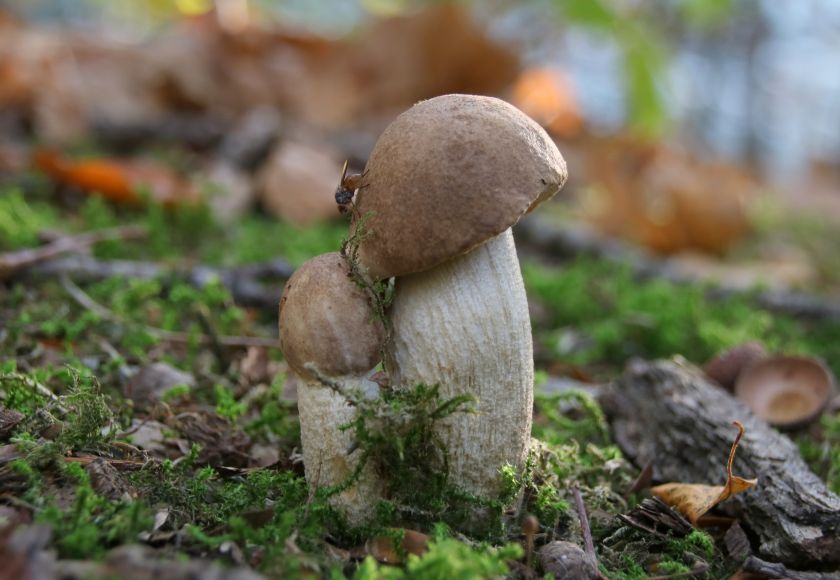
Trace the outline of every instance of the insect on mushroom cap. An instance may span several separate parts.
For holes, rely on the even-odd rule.
[[[553,141],[539,125],[515,107],[497,98],[458,94],[438,97],[419,103],[397,117],[381,135],[372,152],[366,168],[365,186],[357,195],[354,229],[364,219],[365,234],[359,243],[359,259],[373,277],[382,278],[423,271],[467,252],[515,224],[522,216],[558,192],[567,179],[566,164]]]
[[[337,251],[310,259],[294,272],[286,284],[280,303],[279,323],[281,348],[290,367],[303,378],[310,380],[314,378],[306,365],[311,365],[326,377],[333,377],[362,374],[374,367],[378,362],[385,331],[381,321],[375,319],[367,293],[354,282],[344,258]]]

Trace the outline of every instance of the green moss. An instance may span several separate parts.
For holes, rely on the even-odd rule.
[[[436,422],[457,413],[472,412],[472,396],[459,396],[443,400],[438,386],[417,385],[408,389],[384,389],[378,398],[371,399],[358,392],[346,392],[340,386],[327,382],[327,386],[336,390],[357,409],[354,420],[341,428],[354,433],[355,444],[361,451],[361,459],[355,473],[346,481],[332,488],[321,490],[326,498],[353,485],[367,462],[372,462],[377,472],[388,484],[389,500],[380,504],[378,518],[371,529],[383,528],[394,525],[409,513],[414,522],[429,525],[436,521],[444,521],[458,528],[483,520],[476,515],[481,510],[487,516],[477,527],[489,534],[499,533],[501,513],[508,498],[480,498],[455,487],[448,482],[449,462],[448,451],[437,433]]]
[[[757,309],[749,294],[714,300],[707,297],[709,288],[701,285],[678,285],[662,280],[636,280],[628,268],[608,262],[581,259],[560,270],[551,270],[531,264],[524,265],[523,274],[530,295],[548,306],[549,316],[537,330],[539,338],[564,360],[582,364],[604,363],[619,368],[631,357],[658,358],[681,354],[696,362],[703,362],[721,350],[751,340],[761,340],[770,350],[821,355],[836,371],[840,373],[840,326],[821,321],[803,321]]]
[[[28,200],[20,190],[12,188],[0,189],[0,251],[7,251],[37,245],[39,233],[46,229],[54,227],[59,223],[57,213],[52,205],[39,201]]]
[[[533,437],[552,444],[562,444],[573,440],[598,444],[605,444],[609,439],[608,428],[604,414],[597,402],[584,391],[573,389],[559,393],[548,394],[537,391],[535,395],[535,419],[532,430]]]
[[[128,222],[143,224],[149,232],[147,240],[129,243],[122,242],[104,243],[97,246],[95,255],[104,259],[170,259],[188,257],[205,264],[218,265],[237,265],[277,260],[280,256],[296,267],[315,255],[337,250],[347,230],[346,224],[339,223],[319,224],[306,227],[298,227],[270,217],[250,214],[244,216],[234,224],[224,227],[215,219],[207,205],[166,209],[152,203],[140,210],[117,208],[98,197],[89,197],[80,212],[79,228],[95,229],[113,226]]]
[[[104,555],[106,548],[123,543],[135,541],[139,533],[150,528],[152,521],[151,512],[139,502],[111,501],[96,494],[92,488],[87,474],[78,463],[67,463],[62,466],[63,476],[70,481],[77,483],[73,496],[72,503],[68,509],[61,509],[56,501],[50,500],[47,506],[36,514],[36,522],[47,524],[52,528],[60,556],[67,558],[98,558]]]
[[[823,478],[829,489],[835,493],[840,495],[840,414],[826,414],[821,417],[819,430],[813,430],[809,434],[800,436],[797,440],[801,454],[813,471]]]
[[[2,397],[2,404],[5,408],[16,410],[26,415],[31,415],[38,409],[42,408],[47,402],[46,389],[40,386],[39,382],[32,377],[25,374],[14,372],[15,366],[12,362],[5,365],[8,371],[0,373],[0,397]]]
[[[522,546],[510,543],[500,547],[492,547],[485,544],[469,545],[449,537],[444,528],[438,527],[426,553],[421,556],[409,555],[404,569],[379,564],[368,556],[358,568],[353,576],[354,580],[377,580],[381,578],[429,580],[448,578],[455,578],[467,580],[505,576],[509,571],[507,560],[519,560],[523,554]]]
[[[675,539],[671,540],[666,547],[667,551],[673,558],[681,558],[688,553],[694,553],[708,561],[712,559],[715,553],[715,547],[713,538],[708,533],[695,529],[683,538]]]
[[[671,560],[665,560],[660,562],[656,566],[656,573],[660,575],[683,574],[689,573],[691,569],[683,563]]]

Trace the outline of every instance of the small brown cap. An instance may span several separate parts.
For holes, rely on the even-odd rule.
[[[818,418],[828,403],[834,391],[834,377],[830,370],[821,362],[814,358],[795,356],[780,356],[766,358],[753,363],[743,370],[735,386],[735,396],[770,424],[782,428],[795,428],[803,426]]]
[[[761,343],[753,341],[741,344],[719,353],[702,367],[707,376],[731,392],[741,372],[752,363],[768,356],[767,351]]]
[[[359,259],[372,276],[379,279],[426,270],[469,251],[515,224],[526,213],[558,192],[567,179],[566,164],[553,141],[540,126],[515,107],[497,98],[467,95],[445,95],[418,103],[395,119],[379,138],[368,161],[365,178],[356,203],[357,216],[365,217],[366,234],[359,246]]]
[[[379,361],[380,350],[385,334],[383,324],[375,319],[368,294],[355,283],[351,276],[345,259],[336,252],[314,257],[297,269],[287,282],[280,303],[279,323],[281,348],[290,367],[301,376],[310,380],[314,378],[305,365],[311,364],[327,377],[361,374],[373,368]]]

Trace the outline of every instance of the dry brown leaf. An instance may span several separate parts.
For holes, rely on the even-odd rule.
[[[674,507],[686,516],[689,521],[695,525],[702,516],[712,508],[730,497],[753,487],[757,484],[757,479],[743,479],[732,474],[732,465],[738,444],[745,430],[741,422],[735,421],[734,425],[738,427],[739,431],[731,448],[727,464],[727,483],[722,486],[715,486],[703,484],[668,483],[651,488],[651,492],[667,504]]]
[[[546,128],[551,134],[561,138],[570,138],[578,136],[583,128],[583,118],[571,79],[561,70],[550,68],[532,68],[522,72],[517,79],[511,91],[510,102],[516,106]]]
[[[148,192],[151,201],[170,207],[196,204],[200,199],[199,193],[189,182],[163,166],[144,162],[120,162],[107,159],[88,159],[75,161],[65,158],[54,152],[42,150],[35,153],[33,160],[34,165],[58,183],[76,187],[88,193],[96,194],[116,203],[128,205],[138,205],[144,201],[144,193]]]
[[[722,163],[702,162],[688,154],[653,143],[625,137],[588,142],[586,152],[586,180],[593,185],[583,200],[585,214],[594,226],[604,233],[629,239],[655,252],[666,254],[694,250],[717,255],[722,254],[749,233],[749,221],[746,209],[747,203],[756,190],[755,181],[741,169]]]
[[[404,561],[402,554],[412,554],[421,556],[428,550],[429,537],[425,534],[413,530],[407,529],[400,530],[395,529],[391,531],[403,532],[402,550],[398,550],[393,536],[377,536],[370,539],[366,544],[366,551],[378,561],[388,564],[400,564]]]

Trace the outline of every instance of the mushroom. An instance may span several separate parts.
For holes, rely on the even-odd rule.
[[[820,361],[811,357],[778,355],[753,362],[742,371],[735,386],[735,396],[746,404],[754,412],[772,425],[781,428],[793,429],[804,426],[819,417],[827,405],[834,391],[834,377],[830,370]]]
[[[372,278],[379,280],[395,277],[395,296],[391,310],[392,338],[385,347],[385,364],[396,389],[422,383],[440,385],[443,398],[469,394],[477,398],[477,414],[455,414],[439,423],[439,434],[449,450],[450,482],[480,496],[497,495],[501,490],[500,468],[507,464],[523,467],[530,439],[533,397],[533,350],[527,299],[510,228],[526,213],[557,193],[567,179],[566,164],[552,140],[541,127],[513,106],[496,98],[465,95],[446,95],[418,103],[395,119],[379,138],[368,161],[362,187],[358,191],[352,227],[358,242],[358,261]]]
[[[332,486],[346,481],[353,473],[359,463],[361,451],[349,452],[353,443],[351,434],[338,428],[354,419],[354,411],[343,394],[324,385],[325,381],[338,385],[344,393],[357,389],[370,394],[376,394],[376,384],[366,379],[370,371],[378,364],[385,334],[382,322],[375,319],[367,293],[353,281],[345,258],[337,253],[330,253],[313,258],[302,265],[288,280],[281,299],[279,317],[281,348],[291,370],[299,376],[298,403],[306,479],[311,487]],[[357,483],[333,498],[333,505],[342,511],[351,524],[362,524],[372,513],[372,508],[381,496],[381,489],[371,467],[365,467]]]
[[[703,370],[706,375],[732,393],[739,374],[752,363],[768,356],[767,351],[761,343],[756,341],[750,341],[720,352],[703,366]]]

